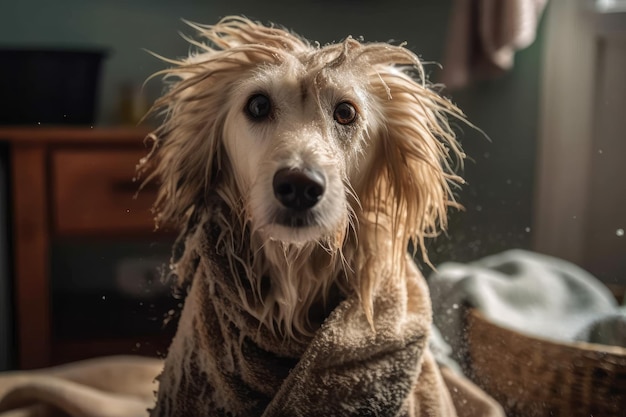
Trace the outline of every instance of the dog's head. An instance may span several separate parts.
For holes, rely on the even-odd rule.
[[[415,238],[422,248],[424,237],[446,226],[446,209],[452,202],[450,183],[461,180],[450,172],[450,157],[461,154],[447,120],[450,115],[462,119],[462,115],[454,106],[431,90],[426,83],[420,60],[405,48],[382,43],[363,44],[350,38],[339,44],[317,47],[284,30],[260,25],[243,18],[228,18],[213,26],[194,26],[205,42],[192,41],[198,51],[162,73],[172,82],[171,90],[155,104],[165,114],[165,121],[154,134],[155,142],[153,153],[158,159],[155,175],[160,177],[162,185],[156,206],[159,220],[182,225],[191,210],[202,210],[206,195],[217,193],[240,217],[241,222],[265,239],[297,244],[325,242],[339,249],[351,227],[356,227],[365,213],[387,216],[404,241]]]

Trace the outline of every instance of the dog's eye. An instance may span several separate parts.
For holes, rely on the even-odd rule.
[[[249,116],[254,119],[262,119],[266,118],[270,115],[271,109],[271,101],[266,95],[262,94],[254,94],[248,101],[246,107],[246,111]]]
[[[351,104],[347,102],[343,102],[338,104],[335,108],[333,116],[335,121],[336,121],[340,124],[345,125],[349,124],[355,121],[357,114],[355,107]]]

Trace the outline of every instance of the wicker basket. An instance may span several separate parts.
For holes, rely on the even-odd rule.
[[[502,404],[509,416],[578,416],[591,417],[626,416],[626,348],[584,343],[559,343],[522,334],[495,324],[487,320],[474,309],[468,312],[468,328],[467,337],[470,371],[475,382]]]

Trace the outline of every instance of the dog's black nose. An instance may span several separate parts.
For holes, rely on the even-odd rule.
[[[325,191],[325,180],[323,175],[317,171],[283,168],[276,172],[273,179],[273,184],[274,194],[278,201],[286,208],[297,210],[305,210],[311,208],[316,205],[323,195]]]

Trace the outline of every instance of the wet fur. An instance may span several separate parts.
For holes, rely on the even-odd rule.
[[[453,173],[454,164],[463,158],[448,119],[464,119],[454,104],[439,96],[427,82],[420,59],[406,48],[385,43],[363,43],[351,38],[322,48],[278,27],[267,27],[243,18],[229,17],[212,26],[192,25],[199,36],[189,40],[196,50],[183,60],[168,60],[173,67],[161,72],[169,86],[165,95],[156,102],[154,110],[165,119],[151,136],[153,151],[140,163],[140,170],[148,180],[159,180],[160,189],[155,208],[157,224],[183,229],[172,271],[182,289],[190,286],[197,261],[190,258],[194,218],[210,217],[216,201],[221,208],[212,220],[220,225],[218,240],[236,282],[242,307],[271,334],[284,339],[306,340],[316,331],[319,322],[311,319],[311,310],[326,312],[333,308],[332,294],[356,293],[370,322],[373,317],[372,296],[385,281],[402,275],[407,261],[405,255],[409,242],[427,259],[423,241],[446,228],[448,207],[455,206],[451,188],[463,181]],[[314,227],[294,231],[272,222],[271,174],[284,165],[313,164],[326,172],[329,190],[317,210]],[[261,89],[273,97],[279,110],[267,126],[251,126],[242,111],[248,96]],[[394,270],[383,274],[369,272],[376,256],[377,241],[383,234],[393,239]],[[345,129],[332,119],[332,107],[342,100],[354,102],[359,120]]]

